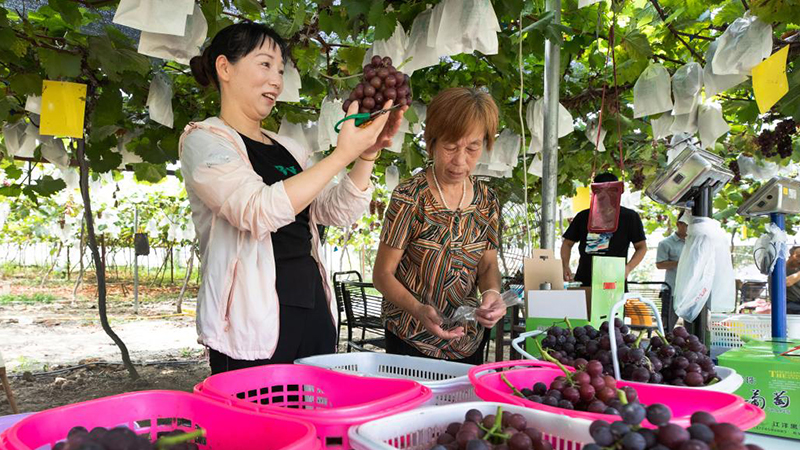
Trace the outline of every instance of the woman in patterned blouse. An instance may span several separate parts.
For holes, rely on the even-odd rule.
[[[392,353],[452,360],[473,364],[481,364],[486,331],[505,315],[505,306],[499,294],[501,279],[497,260],[499,207],[495,193],[486,185],[470,177],[483,151],[491,151],[498,125],[498,108],[490,95],[476,89],[450,88],[437,95],[428,107],[424,136],[428,152],[433,162],[430,167],[400,184],[394,191],[387,212],[373,274],[374,286],[384,295],[383,312],[385,321],[387,352]],[[442,320],[453,316],[457,308],[463,305],[478,307],[477,321],[448,327]]]

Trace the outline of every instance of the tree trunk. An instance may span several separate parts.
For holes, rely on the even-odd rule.
[[[79,244],[79,271],[73,291],[72,298],[71,306],[74,306],[77,298],[77,293],[79,288],[82,283],[82,279],[84,274],[85,268],[84,263],[85,241],[85,223],[83,217],[81,220],[81,228]]]
[[[67,274],[67,281],[70,281],[71,276],[70,257],[70,250],[71,246],[67,245],[67,260],[66,264]]]
[[[182,302],[193,270],[194,250],[194,242],[190,248],[190,255],[182,288],[181,288],[177,302],[177,313],[182,313]]]
[[[170,254],[169,252],[170,264],[171,284],[174,284],[174,249],[171,245],[170,248]]]
[[[49,268],[49,269],[44,275],[40,284],[40,287],[43,287],[48,277],[52,272],[57,263],[62,249],[63,243],[64,242],[59,242],[55,256],[52,263]]]
[[[84,152],[84,139],[77,139],[77,156],[80,172],[80,188],[84,206],[84,212],[88,241],[95,265],[98,288],[98,308],[101,324],[103,329],[119,348],[124,366],[128,371],[131,379],[135,380],[139,378],[138,372],[136,370],[130,359],[128,350],[124,343],[111,328],[108,320],[106,308],[106,295],[105,272],[103,262],[101,258],[94,230],[88,180],[89,170]]]

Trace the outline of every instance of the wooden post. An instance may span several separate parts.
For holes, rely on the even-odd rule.
[[[3,388],[8,399],[11,409],[12,413],[19,414],[19,410],[14,398],[6,373],[6,370],[3,358],[0,352],[0,381],[2,382]]]

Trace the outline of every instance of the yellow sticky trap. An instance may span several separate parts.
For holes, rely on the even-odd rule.
[[[43,84],[41,113],[40,134],[45,135],[64,137],[83,138],[85,109],[87,86],[80,83],[64,82],[45,80]]]
[[[789,89],[786,71],[786,64],[789,47],[788,45],[775,53],[752,69],[752,83],[756,100],[760,113],[765,113],[787,93]]]
[[[574,212],[578,212],[590,208],[591,191],[591,187],[578,187],[576,195],[572,199],[572,208]]]
[[[743,225],[742,228],[742,240],[747,240],[748,238],[748,229],[746,225]]]

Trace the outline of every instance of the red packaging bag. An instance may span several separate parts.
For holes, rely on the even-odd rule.
[[[591,184],[592,195],[591,200],[588,224],[588,232],[593,233],[612,233],[617,230],[620,212],[621,195],[624,191],[624,183],[620,181],[615,182],[597,183]]]

